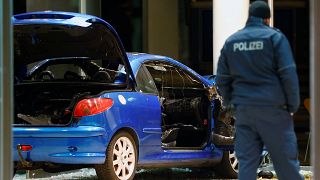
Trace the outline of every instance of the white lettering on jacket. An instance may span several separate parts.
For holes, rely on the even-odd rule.
[[[242,42],[234,43],[233,46],[233,50],[234,52],[239,51],[248,51],[263,50],[263,45],[264,45],[263,41],[253,41],[249,42]]]

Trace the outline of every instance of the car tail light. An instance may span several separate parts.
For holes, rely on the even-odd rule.
[[[28,151],[32,150],[32,146],[30,145],[18,145],[18,147],[16,147],[22,151]]]
[[[80,117],[92,115],[100,113],[107,110],[112,107],[113,103],[113,100],[109,98],[93,98],[89,99],[84,99],[78,102],[76,106],[75,105],[74,114],[73,112],[74,117]]]

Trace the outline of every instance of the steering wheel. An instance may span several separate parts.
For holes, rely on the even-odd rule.
[[[54,78],[54,76],[52,72],[47,70],[46,71],[42,71],[38,76],[39,81],[40,80],[44,80],[48,79],[49,80],[53,80]]]

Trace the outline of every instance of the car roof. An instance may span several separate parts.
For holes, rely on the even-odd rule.
[[[92,22],[101,22],[106,23],[108,27],[114,31],[113,27],[111,25],[100,18],[90,15],[78,13],[71,12],[55,11],[39,11],[37,12],[30,12],[14,15],[12,19],[13,24],[59,24],[72,25],[86,27],[90,26]]]
[[[140,53],[130,52],[132,53],[127,53],[127,56],[129,60],[131,67],[135,75],[136,75],[137,72],[141,65],[142,64],[148,61],[153,61],[168,62],[177,66],[190,72],[199,78],[203,82],[209,86],[213,84],[209,82],[209,81],[202,76],[200,75],[192,69],[178,61],[166,56],[158,55],[144,53]]]
[[[159,59],[159,60],[163,59],[167,59],[169,57],[159,55],[151,54],[144,53],[132,52],[128,52],[127,55],[130,62],[133,61],[144,61],[150,59],[154,60]]]

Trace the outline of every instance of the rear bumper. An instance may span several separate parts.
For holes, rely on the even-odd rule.
[[[105,162],[105,151],[107,146],[108,136],[105,129],[101,127],[85,126],[81,126],[77,127],[44,127],[22,128],[18,127],[14,128],[13,133],[14,133],[13,150],[14,161],[19,161],[21,160],[18,154],[17,145],[32,145],[32,150],[24,152],[22,154],[23,159],[32,162],[47,162],[69,164],[100,164]]]

